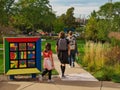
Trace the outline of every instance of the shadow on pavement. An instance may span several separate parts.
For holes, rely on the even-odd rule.
[[[103,81],[102,82],[100,81],[63,81],[59,78],[54,78],[55,81],[52,83],[49,84],[62,85],[73,86],[87,87],[102,87],[100,86],[105,87],[113,88],[116,89],[114,88],[119,89],[120,87],[120,83],[116,83]],[[44,83],[48,84],[46,81],[44,81],[40,83]],[[37,82],[35,83],[39,83],[41,82]]]
[[[75,86],[88,87],[101,87],[102,84],[102,87],[117,88],[120,88],[120,83],[116,83],[103,81],[102,82],[100,81],[66,81],[56,80],[54,83],[57,85],[64,85]]]
[[[32,82],[34,86],[35,83],[40,84],[48,84],[52,85],[50,84],[54,85],[58,85],[63,86],[61,85],[68,86],[75,86],[80,87],[78,86],[83,87],[96,87],[100,88],[102,85],[103,88],[107,87],[105,88],[110,88],[119,89],[120,87],[120,83],[116,83],[104,81],[100,82],[102,81],[65,81],[61,80],[57,75],[57,77],[53,77],[54,81],[53,83],[48,83],[46,78],[44,81],[40,82],[39,82],[38,78],[34,79],[30,78],[18,78],[14,80],[6,80],[0,81],[0,90],[15,90],[21,85],[15,84],[11,84],[7,82]]]

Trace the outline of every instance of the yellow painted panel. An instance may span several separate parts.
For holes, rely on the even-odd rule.
[[[23,74],[27,74],[40,73],[40,71],[36,68],[29,68],[27,69],[18,69],[10,70],[5,74],[8,75],[12,75]]]

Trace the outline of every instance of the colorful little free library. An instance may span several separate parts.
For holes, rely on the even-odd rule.
[[[4,39],[4,46],[5,54],[4,56],[5,60],[4,65],[5,63],[5,74],[8,75],[26,74],[33,74],[40,73],[41,67],[41,39],[37,37],[28,37],[24,38],[16,37],[18,38],[11,37],[7,37],[5,38]]]

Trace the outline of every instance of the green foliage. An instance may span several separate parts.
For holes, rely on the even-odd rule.
[[[3,44],[0,44],[0,48],[3,48]]]
[[[104,76],[104,72],[101,70],[102,71],[98,71],[93,74],[97,79],[101,81],[106,80]]]
[[[42,51],[43,51],[45,47],[44,48],[45,44],[46,43],[51,43],[51,48],[54,54],[55,52],[56,54],[55,48],[56,44],[56,40],[47,39],[46,41],[42,41]]]
[[[101,6],[99,11],[95,12],[94,10],[92,14],[91,12],[90,20],[89,18],[87,25],[86,26],[85,36],[86,34],[86,39],[96,41],[102,41],[106,42],[104,41],[109,41],[108,36],[109,32],[114,31],[118,31],[119,33],[120,29],[120,22],[119,24],[120,19],[119,14],[120,16],[120,11],[119,13],[120,7],[120,2],[117,2],[113,3],[107,3]]]
[[[119,12],[120,8],[120,2],[116,2],[113,4],[114,10],[114,14],[113,12],[114,16],[114,17],[113,21],[114,23],[113,26],[114,24],[113,29],[115,31],[120,31],[120,21],[119,23],[120,19],[120,10]]]
[[[120,40],[114,39],[116,38],[112,38],[110,39],[111,43],[112,46],[116,46],[116,45],[120,46]]]
[[[61,18],[57,18],[54,22],[53,27],[54,25],[54,30],[57,34],[58,33],[62,30],[64,30],[65,25],[63,21],[62,22]]]
[[[75,23],[75,17],[72,15],[74,15],[73,11],[74,13],[74,7],[72,7],[68,9],[66,13],[65,20],[65,25],[69,28],[73,28]]]
[[[1,5],[0,10],[1,14],[0,15],[1,19],[0,17],[0,25],[6,25],[13,26],[15,28],[19,29],[23,32],[27,33],[32,31],[36,31],[38,29],[43,29],[44,31],[48,31],[48,32],[52,31],[53,22],[55,18],[55,14],[53,12],[48,0],[18,0],[16,3],[15,0],[1,0],[0,3],[0,7]]]
[[[106,74],[105,71],[102,70],[97,72],[97,73],[94,74],[94,76],[99,80],[101,81],[111,81],[112,75],[111,75],[112,74],[111,71],[110,72],[109,71]],[[109,69],[108,69],[109,70]],[[112,71],[113,71],[113,70]]]
[[[87,42],[85,46],[84,57],[83,55],[82,63],[83,67],[86,67],[88,71],[90,71],[97,79],[101,80],[114,81],[119,82],[120,78],[118,81],[116,81],[119,76],[120,72],[120,57],[119,59],[120,53],[120,47],[116,46],[113,47],[113,46],[107,43],[104,44],[91,42]],[[115,75],[115,79],[114,77]]]
[[[98,32],[96,28],[97,26],[97,21],[95,17],[91,17],[88,21],[87,25],[86,26],[85,34],[85,38],[89,40],[94,40],[97,41],[94,39],[97,39],[97,34]]]
[[[75,59],[78,64],[82,65],[83,64],[83,60],[82,60],[84,55],[85,47],[84,49],[85,41],[82,39],[77,39],[78,52],[78,55],[76,57],[76,59]]]
[[[75,28],[76,24],[75,21],[75,17],[72,15],[74,15],[73,11],[74,13],[74,8],[72,7],[70,8],[68,8],[66,14],[62,14],[59,18],[58,16],[57,19],[54,23],[54,30],[55,32],[59,32],[65,28]]]
[[[76,30],[77,32],[81,32],[81,34],[84,30],[85,32],[85,27],[77,27]]]
[[[108,21],[104,20],[99,20],[99,22],[97,22],[97,27],[96,27],[98,31],[97,35],[97,39],[100,41],[107,41],[108,39],[108,34],[109,30],[108,23],[109,25]]]
[[[112,81],[118,83],[120,83],[120,74],[117,74],[112,76]]]
[[[107,67],[103,67],[98,71],[93,74],[98,80],[102,81],[106,80],[104,81],[108,80],[107,81],[120,82],[120,72],[119,74],[114,72],[114,68],[111,66],[105,66]]]
[[[23,27],[23,31],[24,29],[26,30],[30,30],[28,29],[32,30],[41,29],[46,30],[46,28],[51,26],[54,18],[55,18],[55,16],[52,12],[51,6],[49,5],[49,1],[47,0],[23,0],[19,1],[16,5],[16,8],[14,9],[18,10],[20,8],[22,9],[18,11],[20,12],[16,12],[15,19],[13,15],[14,20],[13,25],[18,27],[20,28]],[[20,27],[18,26],[22,26],[21,27]],[[31,31],[26,31],[29,32]],[[16,25],[17,24],[19,25]]]
[[[101,6],[99,12],[98,10],[99,15],[104,17],[105,19],[109,19],[111,17],[113,10],[113,3],[107,3]]]
[[[0,25],[8,25],[8,22],[10,14],[9,12],[11,4],[13,4],[11,2],[13,2],[13,0],[0,0],[0,14],[1,12],[0,17],[1,17],[0,20]],[[9,5],[8,2],[9,2],[11,3]]]

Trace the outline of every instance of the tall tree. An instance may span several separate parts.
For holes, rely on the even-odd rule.
[[[65,25],[69,28],[71,28],[75,27],[75,17],[73,16],[74,14],[74,7],[72,7],[68,9],[66,13],[65,21]]]
[[[75,21],[75,17],[72,15],[74,15],[73,11],[74,13],[74,9],[72,6],[70,9],[69,7],[66,13],[61,15],[62,16],[57,17],[57,19],[54,24],[55,30],[57,32],[58,32],[65,29],[66,27],[67,30],[74,29],[76,25]],[[57,23],[58,21],[58,25]]]
[[[15,0],[0,0],[0,14],[1,12],[0,17],[1,17],[0,20],[0,24],[3,25],[8,25],[9,20],[11,13],[12,9],[11,11],[12,4],[13,5]]]
[[[12,17],[13,21],[12,24],[17,27],[18,27],[23,30],[27,30],[27,32],[31,32],[29,31],[34,30],[41,28],[42,29],[47,29],[44,27],[50,27],[50,24],[51,26],[53,20],[55,19],[55,15],[52,11],[52,9],[50,5],[48,0],[19,0],[15,5],[14,7],[13,7],[15,11],[15,15],[13,16]]]
[[[64,23],[65,15],[66,14],[62,14],[61,16],[56,18],[56,21],[55,19],[53,26],[54,24],[54,31],[58,33],[59,32],[64,29],[65,25]]]
[[[114,10],[113,8],[113,15],[114,15],[113,19],[114,25],[113,23],[113,28],[111,28],[115,31],[116,31],[120,32],[120,2],[115,2],[113,6]]]
[[[106,4],[101,6],[99,11],[96,12],[96,14],[91,14],[91,16],[86,26],[86,37],[89,39],[96,40],[96,39],[101,41],[105,41],[108,40],[108,33],[112,31],[120,31],[120,2],[116,2],[114,3],[106,3]]]
[[[88,22],[86,26],[85,35],[86,39],[91,40],[92,40],[96,41],[97,39],[97,37],[98,31],[96,27],[97,27],[97,16],[95,11],[94,10],[92,14],[91,12],[91,16],[89,20],[88,21]]]
[[[109,22],[107,30],[108,28],[110,32],[111,31],[119,31],[120,29],[120,21],[119,23],[120,19],[120,2],[117,2],[113,3],[106,3],[105,5],[101,6],[99,11],[98,12],[98,13],[100,17],[105,17],[103,18]]]

